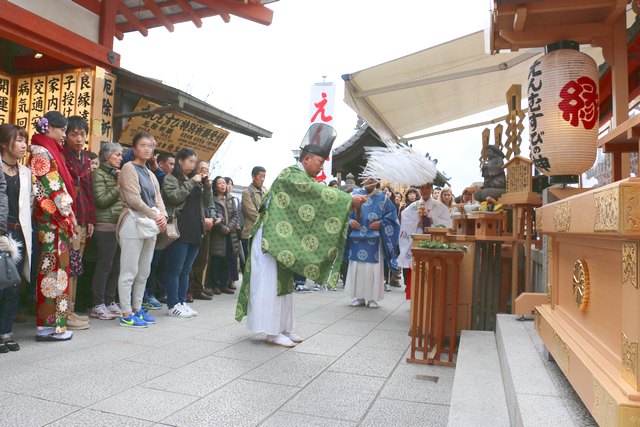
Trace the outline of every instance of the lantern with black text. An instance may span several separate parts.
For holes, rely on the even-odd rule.
[[[598,71],[596,63],[589,55],[579,52],[577,42],[559,42],[546,47],[546,54],[532,64],[529,71],[527,89],[529,109],[530,155],[535,167],[545,175],[578,175],[591,168],[595,160],[599,124]]]

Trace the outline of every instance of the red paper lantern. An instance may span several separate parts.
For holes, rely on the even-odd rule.
[[[589,55],[579,52],[579,45],[575,42],[562,41],[546,47],[546,54],[531,65],[528,77],[527,90],[529,109],[530,155],[535,167],[544,175],[578,175],[591,168],[595,161],[599,124],[598,69],[596,63]]]

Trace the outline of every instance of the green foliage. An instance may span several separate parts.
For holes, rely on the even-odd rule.
[[[466,253],[468,249],[464,246],[436,241],[431,241],[425,240],[419,242],[418,245],[419,248],[437,250],[457,250],[462,251]]]

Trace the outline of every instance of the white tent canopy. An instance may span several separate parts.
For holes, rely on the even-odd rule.
[[[378,133],[386,143],[397,142],[406,136],[431,127],[495,108],[506,104],[506,92],[512,84],[523,84],[523,101],[527,100],[525,83],[529,68],[535,57],[542,54],[540,49],[492,55],[485,53],[485,34],[480,31],[440,45],[354,73],[343,76],[345,83],[345,102]],[[586,53],[591,54],[599,65],[603,61],[599,48],[589,48]]]

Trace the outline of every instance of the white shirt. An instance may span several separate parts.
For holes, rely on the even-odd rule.
[[[418,214],[420,206],[424,206],[425,210],[428,212],[427,216],[432,219],[433,226],[442,225],[449,228],[453,226],[449,209],[442,203],[431,198],[426,201],[421,199],[407,206],[402,212],[399,242],[400,254],[398,257],[398,265],[403,268],[411,268],[412,262],[412,256],[411,249],[412,241],[411,234],[423,234],[420,214]]]

